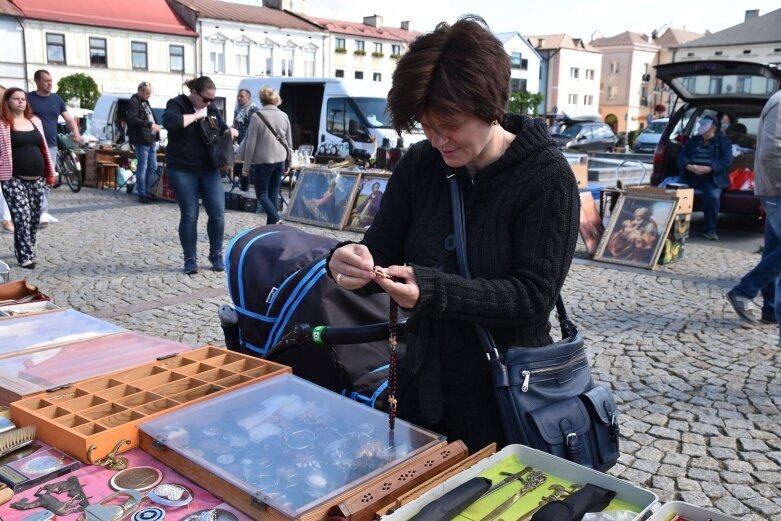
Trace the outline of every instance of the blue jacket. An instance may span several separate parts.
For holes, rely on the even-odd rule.
[[[693,136],[684,144],[678,156],[677,161],[681,176],[687,176],[694,175],[685,170],[686,165],[693,162],[694,152],[698,147],[704,146],[708,148],[711,160],[708,166],[711,166],[714,183],[721,188],[725,188],[730,185],[729,174],[729,168],[733,162],[732,145],[728,138],[719,132],[705,145],[703,137],[699,135]]]

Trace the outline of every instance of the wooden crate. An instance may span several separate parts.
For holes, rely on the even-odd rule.
[[[126,450],[139,445],[138,424],[158,415],[236,388],[282,373],[291,372],[289,367],[212,346],[207,346],[189,352],[80,382],[55,393],[41,393],[10,404],[13,421],[19,426],[36,425],[38,439],[57,447],[85,463],[90,463],[86,454],[92,445],[92,460],[105,457],[123,438],[130,441],[122,447]]]
[[[270,521],[324,521],[332,516],[343,517],[352,521],[372,521],[377,509],[464,459],[468,452],[464,444],[459,441],[448,444],[442,441],[409,460],[338,496],[298,517],[292,518],[204,468],[176,451],[168,449],[142,431],[140,435],[140,447],[157,459],[211,492],[255,520]]]
[[[87,149],[84,156],[83,173],[83,184],[87,187],[95,187],[97,183],[97,162],[95,149]]]

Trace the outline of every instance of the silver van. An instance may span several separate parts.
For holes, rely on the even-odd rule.
[[[96,103],[92,117],[92,132],[100,144],[106,144],[113,143],[119,128],[119,119],[126,120],[127,104],[132,94],[105,93],[101,95]],[[165,96],[151,96],[149,102],[154,114],[157,123],[162,126],[162,117],[166,104],[170,98]],[[165,145],[167,134],[162,128],[160,135],[160,144]]]

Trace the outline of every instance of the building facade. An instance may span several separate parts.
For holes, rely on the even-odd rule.
[[[323,76],[328,66],[326,50],[330,36],[322,27],[296,14],[274,7],[236,4],[214,0],[168,0],[170,5],[183,20],[199,34],[196,55],[198,73],[209,76],[217,87],[216,105],[225,111],[228,122],[232,121],[238,86],[242,79],[252,76],[276,76],[314,77]],[[259,104],[258,92],[253,92],[254,103]]]
[[[527,39],[517,32],[504,32],[494,34],[502,43],[511,60],[511,76],[509,89],[511,93],[517,91],[544,94],[544,90],[541,86],[540,81],[541,56],[534,48]]]
[[[25,59],[27,89],[34,90],[33,74],[37,69],[47,69],[56,83],[61,78],[76,73],[83,73],[92,77],[102,93],[135,93],[141,80],[151,82],[156,95],[173,96],[181,92],[183,80],[195,73],[195,57],[196,33],[189,27],[163,2],[156,0],[137,0],[133,3],[117,2],[106,3],[105,8],[97,12],[93,9],[94,3],[87,0],[68,0],[66,12],[57,6],[64,5],[57,0],[13,0],[23,15]]]
[[[545,98],[543,112],[547,116],[554,118],[564,116],[597,115],[599,111],[602,55],[599,50],[580,39],[564,34],[555,34],[551,35],[530,36],[529,40],[544,59],[542,79]]]
[[[21,18],[22,14],[9,0],[0,0],[0,38],[3,43],[0,47],[0,84],[6,88],[14,86],[26,87],[24,40],[24,31]]]
[[[593,40],[590,44],[602,52],[602,80],[600,84],[600,93],[599,112],[603,121],[612,127],[615,132],[627,132],[643,128],[653,112],[653,102],[651,74],[659,47],[652,39],[641,34],[627,31],[612,37]]]
[[[409,22],[402,22],[399,28],[382,26],[383,18],[378,15],[363,17],[363,23],[312,17],[307,18],[320,25],[330,33],[326,60],[328,65],[324,72],[325,76],[383,83],[389,88],[397,60],[406,52],[408,46],[420,33],[410,30]]]

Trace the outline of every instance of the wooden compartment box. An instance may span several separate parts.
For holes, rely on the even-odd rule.
[[[446,445],[443,437],[397,419],[394,431],[389,431],[387,414],[363,405],[292,375],[282,374],[205,401],[188,406],[141,424],[140,444],[142,449],[253,518],[266,521],[323,521],[330,516],[344,517],[354,521],[371,521],[378,509],[467,456],[467,449],[460,441]]]
[[[92,445],[92,460],[103,458],[123,439],[130,440],[130,445],[123,445],[124,451],[139,445],[138,424],[162,413],[180,408],[184,405],[281,373],[290,372],[290,368],[258,358],[230,352],[219,347],[208,346],[200,348],[80,382],[53,392],[45,392],[11,403],[12,420],[19,426],[36,425],[38,439],[55,446],[86,463],[90,463],[87,454]]]

